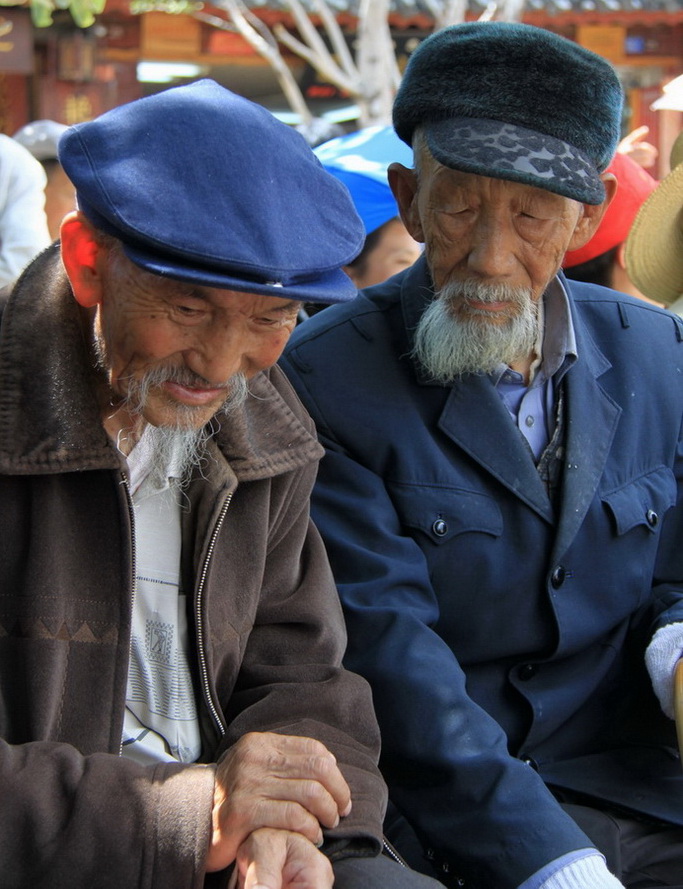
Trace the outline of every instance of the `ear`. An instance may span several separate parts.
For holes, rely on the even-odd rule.
[[[626,248],[626,243],[624,240],[618,247],[616,255],[616,261],[618,265],[622,270],[626,270],[625,252]]]
[[[617,179],[612,173],[603,173],[601,177],[605,187],[606,197],[602,203],[597,205],[582,204],[582,213],[575,228],[567,250],[575,250],[585,245],[595,233],[609,205],[615,196],[617,188]]]
[[[398,206],[401,218],[410,235],[418,242],[424,242],[423,230],[417,204],[418,183],[416,171],[408,168],[398,163],[391,163],[387,171],[388,181]]]
[[[101,243],[93,226],[80,211],[70,213],[63,219],[60,230],[61,256],[76,300],[83,308],[93,308],[102,302],[101,258],[105,249]]]

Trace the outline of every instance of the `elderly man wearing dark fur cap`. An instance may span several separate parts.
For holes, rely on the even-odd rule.
[[[417,868],[438,873],[445,886],[478,889],[599,889],[683,887],[683,771],[677,754],[672,705],[675,665],[683,650],[683,444],[683,323],[671,313],[599,286],[568,282],[560,272],[563,254],[588,242],[614,192],[614,177],[605,173],[619,139],[623,91],[607,62],[564,38],[532,27],[506,23],[471,23],[443,30],[423,42],[409,62],[394,108],[395,129],[414,149],[414,170],[394,163],[389,176],[406,226],[426,251],[410,269],[299,326],[282,363],[312,415],[326,450],[313,496],[313,517],[323,534],[346,612],[349,643],[346,663],[370,680],[382,732],[382,767],[393,805],[389,836]]]
[[[362,248],[364,230],[344,189],[323,170],[303,139],[259,107],[206,80],[134,102],[64,133],[59,157],[77,190],[80,209],[63,220],[61,240],[32,263],[3,302],[0,345],[0,879],[3,889],[193,889],[228,885],[242,889],[427,888],[434,883],[381,853],[386,789],[377,768],[379,737],[367,683],[340,666],[345,640],[341,610],[321,541],[309,519],[309,493],[322,449],[298,400],[275,364],[304,301],[342,302],[356,293],[341,269]]]

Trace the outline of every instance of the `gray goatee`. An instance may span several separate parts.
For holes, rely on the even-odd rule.
[[[461,282],[450,282],[439,292],[423,314],[416,329],[412,355],[433,380],[446,384],[467,373],[490,373],[501,363],[510,364],[533,353],[538,334],[538,311],[530,290],[525,288],[514,288],[504,284],[488,284],[469,280]],[[500,315],[495,319],[485,310],[472,305],[473,301],[486,303],[509,302],[509,310],[502,321]]]
[[[212,433],[214,424],[236,412],[248,397],[248,380],[243,374],[237,373],[222,385],[230,393],[209,424],[196,427],[197,410],[190,405],[176,404],[174,423],[149,428],[148,433],[152,456],[151,475],[160,484],[165,482],[169,465],[173,464],[182,479],[187,480],[193,467],[200,466],[205,456],[206,444]],[[190,386],[208,386],[208,381],[184,367],[166,367],[160,366],[150,370],[139,379],[129,379],[126,397],[121,405],[131,416],[143,417],[150,390],[168,381]]]

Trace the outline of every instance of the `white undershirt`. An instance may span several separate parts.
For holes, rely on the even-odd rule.
[[[200,756],[201,744],[193,684],[187,660],[188,640],[186,597],[180,587],[181,521],[181,492],[177,481],[178,475],[172,458],[166,473],[168,477],[162,487],[150,475],[150,437],[145,432],[128,457],[131,490],[135,512],[136,588],[133,610],[130,659],[122,751],[124,755],[144,764],[161,761],[195,762]]]

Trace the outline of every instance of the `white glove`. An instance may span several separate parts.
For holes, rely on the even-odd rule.
[[[624,889],[623,884],[609,872],[603,856],[596,852],[562,867],[548,878],[540,885],[538,889]]]
[[[663,626],[656,631],[645,653],[645,661],[650,677],[654,692],[659,700],[662,711],[670,718],[674,720],[674,672],[676,664],[683,654],[683,621]]]

